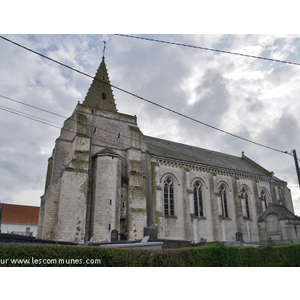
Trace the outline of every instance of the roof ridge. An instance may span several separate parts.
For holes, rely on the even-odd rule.
[[[30,205],[23,204],[11,203],[0,203],[0,204],[5,205],[21,206],[24,207],[36,207],[40,208],[40,206]]]

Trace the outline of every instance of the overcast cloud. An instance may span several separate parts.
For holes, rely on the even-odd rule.
[[[286,151],[297,150],[300,156],[299,128],[300,94],[300,66],[279,63],[208,51],[194,49],[111,35],[5,35],[5,37],[77,69],[94,76],[102,58],[103,38],[107,39],[106,63],[112,84],[157,103],[224,130],[265,145]],[[118,111],[136,116],[141,130],[145,134],[240,156],[242,151],[249,157],[270,171],[274,171],[276,176],[287,182],[292,194],[296,214],[300,214],[300,193],[297,181],[293,157],[248,143],[176,115],[114,89],[114,93]],[[60,133],[59,129],[4,111],[0,109],[0,197],[2,202],[35,205],[40,205],[40,197],[43,193],[48,160],[51,155],[56,139]],[[82,102],[91,83],[91,79],[42,58],[0,38],[0,94],[7,97],[69,117],[73,111],[78,101]],[[300,35],[150,35],[157,39],[289,61],[299,61],[300,49]],[[42,112],[0,97],[0,105],[63,124],[64,119],[53,115]]]

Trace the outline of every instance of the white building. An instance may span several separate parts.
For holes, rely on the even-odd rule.
[[[0,211],[0,224],[1,233],[5,233],[22,235],[31,236],[35,237],[37,233],[38,222],[39,212],[39,207],[13,204],[9,204],[3,203],[5,204],[0,204],[2,212],[2,215]]]
[[[239,157],[143,135],[138,126],[136,116],[122,114],[117,111],[105,63],[103,58],[93,82],[82,104],[78,103],[71,117],[66,120],[49,161],[45,190],[41,203],[38,233],[39,238],[65,241],[110,240],[112,230],[116,230],[120,233],[128,232],[128,240],[142,239],[144,227],[157,223],[157,238],[198,242],[202,237],[208,241],[225,241],[229,242],[242,239],[246,242],[267,242],[270,238],[279,243],[299,242],[300,220],[295,216],[290,191],[287,187],[287,183],[277,178],[273,174],[254,162],[243,153]],[[267,209],[275,205],[277,210]]]

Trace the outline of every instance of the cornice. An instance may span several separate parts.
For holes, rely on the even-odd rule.
[[[270,182],[271,178],[271,176],[264,176],[257,174],[245,172],[237,171],[238,170],[220,168],[213,166],[193,163],[176,160],[172,159],[159,157],[155,156],[152,156],[160,166],[166,166],[176,168],[183,168],[188,170],[189,171],[194,171],[201,172],[210,173],[214,175],[219,175],[226,176],[235,177],[239,179],[248,179],[256,181],[259,181]]]

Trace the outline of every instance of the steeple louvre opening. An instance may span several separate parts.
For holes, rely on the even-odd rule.
[[[105,62],[104,57],[103,57],[99,67],[91,85],[87,93],[83,104],[91,106],[94,108],[101,108],[99,109],[115,112],[117,112],[115,101],[110,84],[109,76],[107,70]]]

